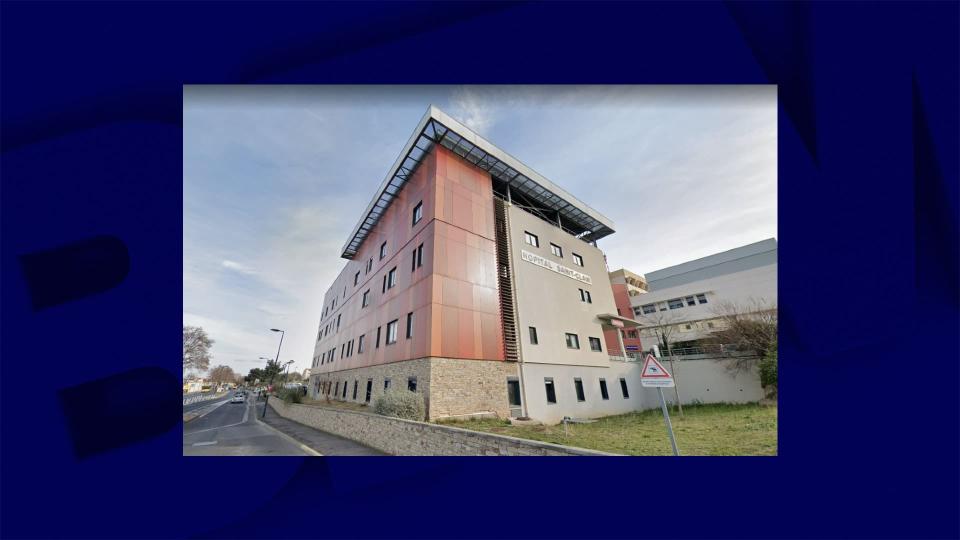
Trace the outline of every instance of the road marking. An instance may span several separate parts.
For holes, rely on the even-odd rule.
[[[214,445],[218,443],[218,441],[214,440],[216,441],[208,441],[196,443],[195,443],[191,446],[203,446]]]
[[[305,452],[314,456],[322,456],[324,455],[311,448],[301,443],[293,437],[266,423],[259,420],[255,413],[254,418],[256,423],[269,429],[298,447]]]

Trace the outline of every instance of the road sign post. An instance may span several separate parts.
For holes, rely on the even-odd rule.
[[[648,354],[645,359],[641,373],[641,385],[644,387],[653,387],[657,388],[660,400],[666,428],[672,447],[675,457],[680,455],[673,431],[671,422],[662,389],[663,387],[674,387],[674,381],[671,375],[656,359],[653,355]]]

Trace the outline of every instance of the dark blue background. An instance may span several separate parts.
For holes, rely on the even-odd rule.
[[[478,4],[40,3],[3,2],[0,19],[2,147],[2,536],[7,537],[451,537],[769,537],[957,538],[958,530],[958,97],[958,3],[898,4]],[[186,459],[182,457],[178,398],[163,397],[179,380],[176,351],[181,323],[182,85],[189,83],[774,83],[779,84],[779,210],[781,339],[780,456],[775,458],[487,459]],[[141,430],[106,428],[139,416]]]

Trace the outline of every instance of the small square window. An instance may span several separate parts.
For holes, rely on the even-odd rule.
[[[571,333],[566,333],[565,335],[567,348],[574,349],[580,349],[578,335]]]
[[[697,305],[693,296],[686,296],[685,299],[687,306],[692,306]]]
[[[580,378],[575,378],[574,381],[576,394],[578,402],[585,402],[585,396],[582,381]]]
[[[545,378],[544,380],[545,384],[546,398],[548,404],[557,404],[554,382],[552,378]]]
[[[409,377],[408,380],[408,390],[412,392],[416,392],[417,390],[417,378],[415,377]]]
[[[538,344],[538,339],[537,330],[536,328],[532,326],[528,328],[529,332],[529,336],[530,342],[531,344],[536,345]]]
[[[415,206],[413,210],[412,221],[412,225],[416,225],[422,218],[422,201]]]
[[[379,254],[379,258],[382,260],[386,255],[387,242],[386,241],[381,244]]]
[[[699,304],[703,304],[707,303],[707,299],[705,294],[697,294],[696,296],[699,303]]]
[[[552,243],[550,244],[551,248],[551,253],[556,256],[560,258],[564,257],[563,256],[561,247],[555,244]]]
[[[599,380],[600,386],[601,396],[603,400],[608,400],[609,396],[606,382],[604,378],[600,378]]]
[[[589,337],[590,346],[592,351],[598,352],[602,352],[602,349],[600,339],[596,337]]]
[[[651,314],[656,313],[656,308],[654,304],[648,304],[642,306],[642,310],[643,314]]]
[[[539,247],[539,240],[537,236],[531,233],[525,231],[525,242],[530,245],[535,247]]]
[[[576,253],[572,253],[572,257],[575,264],[579,266],[584,266],[582,257]]]

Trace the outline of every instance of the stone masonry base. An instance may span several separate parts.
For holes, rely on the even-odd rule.
[[[332,399],[361,403],[365,403],[367,381],[372,380],[371,406],[385,390],[385,381],[389,380],[392,388],[407,388],[409,378],[415,377],[417,391],[424,394],[428,420],[469,415],[492,415],[502,418],[508,418],[507,378],[517,376],[517,365],[512,362],[429,357],[418,359],[313,375],[310,380],[310,393],[313,398],[328,396]]]

